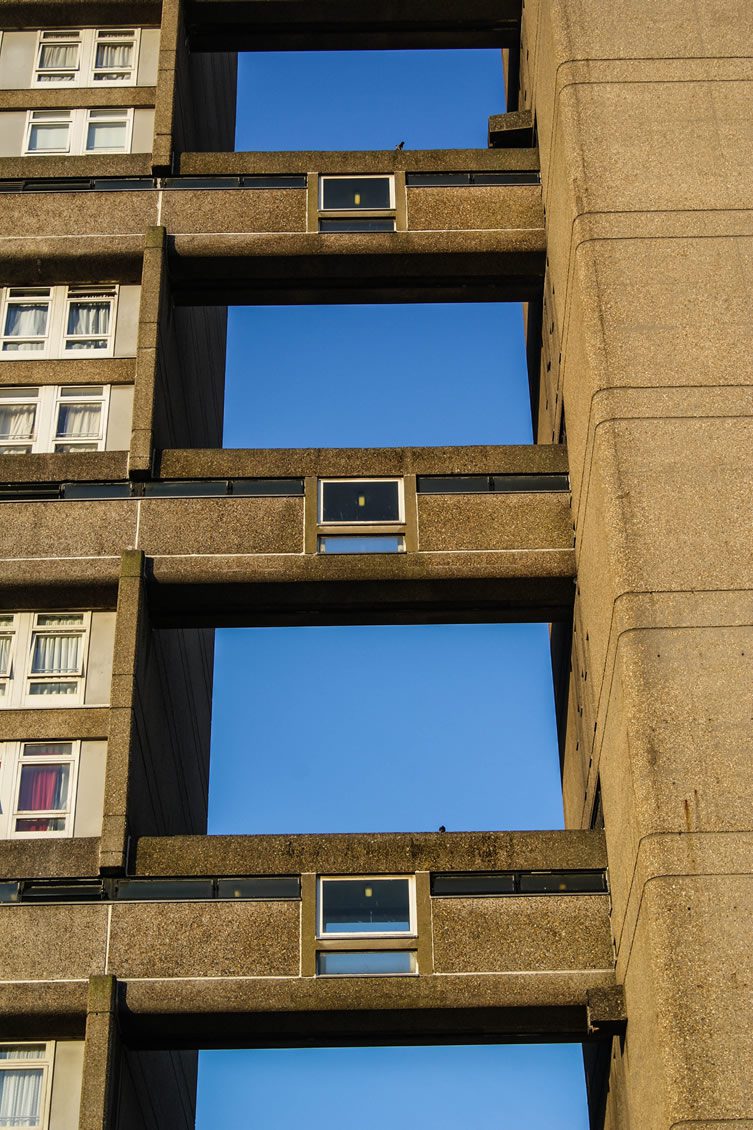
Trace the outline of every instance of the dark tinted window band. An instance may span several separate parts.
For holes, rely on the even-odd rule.
[[[602,871],[529,871],[531,872],[439,873],[431,875],[431,894],[435,897],[495,897],[509,895],[606,893],[607,889],[606,873]]]
[[[417,476],[417,493],[433,494],[484,493],[490,492],[505,493],[567,492],[569,488],[569,479],[567,474],[536,474],[522,475],[507,474],[503,475],[481,475]]]
[[[302,497],[304,492],[303,479],[240,479],[235,480],[193,481],[188,480],[142,483],[124,483],[4,484],[0,486],[0,502],[65,500],[69,501],[82,500],[91,501],[113,499],[193,497],[212,497],[233,495],[247,497]]]
[[[306,174],[285,175],[211,176],[202,177],[198,176],[170,177],[162,180],[150,177],[46,178],[20,179],[16,180],[6,179],[0,180],[0,193],[15,192],[57,192],[106,191],[138,191],[164,189],[169,190],[230,190],[242,188],[256,190],[304,189],[308,186]]]
[[[0,904],[22,903],[55,903],[121,901],[187,901],[223,899],[270,901],[300,899],[300,876],[242,876],[230,878],[131,878],[84,880],[31,880],[3,881],[0,885]]]
[[[540,181],[540,174],[538,170],[507,170],[503,171],[473,172],[423,173],[406,173],[406,187],[445,187],[483,185],[504,185],[525,184],[538,185]]]

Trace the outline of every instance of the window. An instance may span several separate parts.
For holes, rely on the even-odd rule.
[[[109,402],[110,386],[47,386],[36,388],[0,388],[0,454],[22,454],[36,452],[84,452],[104,450]]]
[[[321,524],[399,523],[403,521],[402,482],[398,479],[371,479],[367,480],[320,480],[319,519]]]
[[[418,971],[415,951],[405,950],[397,951],[389,950],[377,951],[325,951],[317,953],[317,973],[321,976],[348,975],[352,976],[397,975],[414,974]]]
[[[88,648],[91,614],[87,612],[55,613],[5,613],[0,616],[0,707],[79,705],[83,699],[86,658]]]
[[[132,131],[133,108],[109,108],[87,109],[32,110],[28,111],[26,139],[24,154],[29,155],[76,155],[106,153],[126,153],[130,151]]]
[[[395,230],[395,186],[394,177],[390,175],[367,175],[363,176],[321,176],[319,182],[319,232],[390,232]]]
[[[59,286],[43,288],[9,288],[2,293],[2,334],[0,338],[0,350],[6,360],[21,359],[32,352],[37,360],[89,352],[105,357],[113,354],[118,294],[118,286],[76,287]],[[21,408],[17,412],[17,427],[23,426]]]
[[[54,1045],[46,1043],[21,1043],[17,1044],[0,1044],[0,1127],[21,1127],[42,1129],[47,1127],[50,1101],[52,1065]]]
[[[132,85],[136,84],[140,36],[139,29],[76,29],[39,32],[33,85],[56,86]]]
[[[70,837],[73,833],[73,812],[76,789],[80,742],[33,742],[7,743],[4,756],[0,751],[0,795],[3,799],[2,811],[10,813],[6,833],[9,837],[32,838],[42,835],[47,836]]]
[[[76,83],[79,79],[81,46],[81,32],[74,30],[68,31],[40,31],[34,80],[38,84],[68,85]]]
[[[415,887],[413,877],[328,877],[319,879],[318,922],[318,938],[392,937],[414,936],[416,932]]]
[[[404,523],[404,496],[402,479],[342,479],[338,480],[319,480],[318,518],[319,532],[316,549],[323,555],[400,553],[405,551]]]

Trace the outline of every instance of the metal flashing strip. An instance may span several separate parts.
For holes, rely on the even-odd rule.
[[[216,900],[263,901],[299,901],[301,896],[300,875],[286,876],[267,876],[151,878],[138,877],[60,880],[56,879],[40,879],[4,881],[0,884],[0,904],[34,903],[38,904],[137,901],[193,901]]]
[[[529,170],[506,170],[471,172],[407,172],[406,177],[407,188],[432,187],[462,187],[488,185],[540,185],[542,176],[537,168]]]
[[[604,894],[608,892],[607,875],[604,870],[563,870],[557,871],[464,872],[450,873],[434,873],[431,877],[431,897],[492,897],[532,895]]]

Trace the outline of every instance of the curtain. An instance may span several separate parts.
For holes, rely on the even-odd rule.
[[[32,404],[0,404],[0,439],[32,438],[34,432],[36,406]]]
[[[8,672],[11,644],[11,636],[0,636],[0,674],[7,674]]]
[[[132,44],[97,44],[95,69],[127,68],[131,66]]]
[[[7,308],[4,332],[6,336],[20,337],[41,336],[46,332],[47,319],[49,307],[47,303],[10,303]]]
[[[35,1127],[41,1125],[41,1102],[43,1075],[43,1068],[21,1068],[17,1069],[0,1070],[0,1127]],[[18,1055],[19,1059],[37,1057]]]
[[[40,54],[39,70],[51,70],[75,68],[77,63],[78,48],[77,44],[63,45],[43,44]]]
[[[37,675],[77,674],[79,669],[79,654],[81,637],[77,635],[70,636],[50,635],[35,633],[34,637],[31,673]]]
[[[53,811],[65,810],[67,804],[70,769],[68,765],[22,765],[17,809],[22,812]]]
[[[58,437],[70,438],[99,437],[100,430],[101,406],[97,404],[73,404],[61,404],[59,408],[56,435]],[[0,420],[2,420],[2,412],[0,408]]]
[[[124,150],[126,141],[126,122],[98,122],[90,121],[88,129],[86,151],[109,150]]]
[[[69,304],[67,334],[80,336],[107,335],[109,330],[110,312],[111,307],[109,302],[93,301],[74,301]]]

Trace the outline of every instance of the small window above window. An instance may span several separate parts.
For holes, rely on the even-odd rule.
[[[413,936],[416,932],[414,877],[332,877],[319,880],[319,900],[318,937],[323,938],[355,937],[368,936],[378,937]]]
[[[319,517],[320,524],[364,524],[399,523],[403,521],[403,502],[402,479],[379,479],[347,480],[320,480]]]

